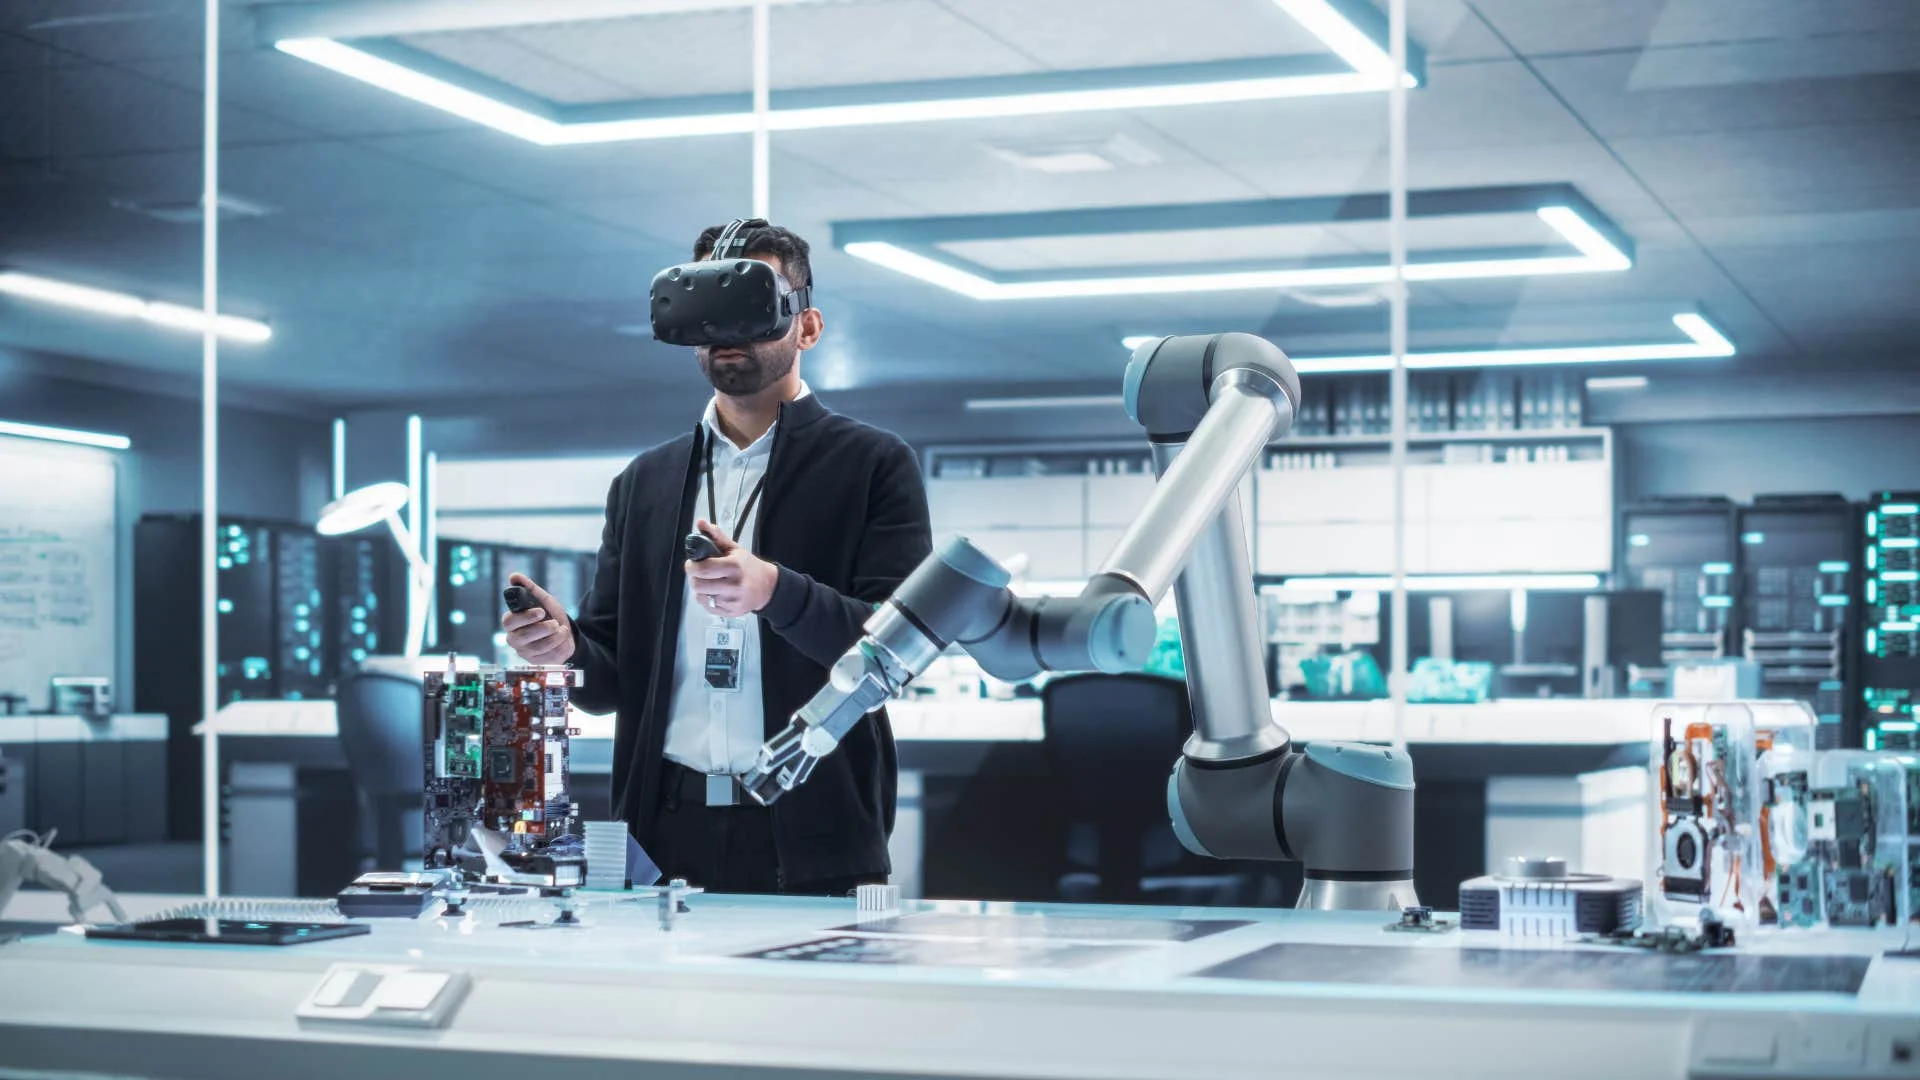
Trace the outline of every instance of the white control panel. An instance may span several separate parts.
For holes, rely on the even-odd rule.
[[[333,964],[296,1012],[302,1020],[403,1027],[441,1028],[451,1019],[471,984],[465,972],[421,969],[409,965]]]

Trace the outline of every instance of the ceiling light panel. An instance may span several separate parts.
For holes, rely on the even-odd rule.
[[[110,319],[137,320],[165,328],[196,334],[203,333],[206,318],[200,309],[159,301],[150,301],[122,293],[11,270],[0,270],[0,294],[85,312]],[[268,340],[272,332],[268,325],[255,320],[222,314],[215,317],[215,327],[220,338],[255,345]]]
[[[1517,348],[1408,352],[1405,365],[1411,370],[1471,369],[1506,366],[1553,366],[1730,358],[1738,352],[1732,342],[1705,318],[1694,312],[1673,315],[1672,322],[1686,340],[1645,343],[1615,343]],[[1390,355],[1376,354],[1333,357],[1288,356],[1296,371],[1304,375],[1365,373],[1390,371],[1394,365]],[[1159,338],[1154,335],[1130,335],[1122,338],[1121,345],[1130,351]],[[1615,382],[1617,388],[1646,386],[1646,378],[1629,376]],[[1606,379],[1589,379],[1588,388],[1605,388]]]
[[[1394,81],[1385,58],[1385,19],[1365,0],[1273,0],[1327,50],[1323,54],[1175,65],[1070,71],[775,92],[767,125],[777,131],[1163,108],[1385,91]],[[398,40],[364,37],[349,41],[319,34],[326,19],[289,16],[264,21],[261,32],[284,53],[448,113],[544,146],[742,133],[753,129],[751,109],[743,93],[618,101],[572,79],[553,84],[533,46],[508,38],[480,43],[470,36],[434,35]],[[1419,86],[1425,61],[1417,49],[1410,49],[1406,84]],[[594,24],[582,23],[555,33],[591,32]],[[503,79],[528,78],[535,87],[513,86]],[[460,67],[461,56],[487,70]],[[604,72],[600,81],[620,83],[620,77]],[[539,88],[564,100],[539,96]]]
[[[20,437],[121,450],[129,449],[131,444],[130,438],[123,435],[102,433],[0,420],[0,436]]]
[[[1381,194],[835,223],[834,242],[847,253],[911,277],[984,301],[1236,290],[1366,286],[1392,281],[1392,268],[1379,253],[1328,252],[1323,258],[1302,259],[1299,245],[1263,259],[1244,258],[1286,233],[1339,223],[1380,221],[1387,215],[1387,198]],[[1558,240],[1551,246],[1499,246],[1411,253],[1404,273],[1408,281],[1434,281],[1622,271],[1632,266],[1632,242],[1569,184],[1422,191],[1409,194],[1409,218],[1496,219],[1528,214]],[[1000,271],[966,256],[993,255],[994,245],[1017,244],[1022,260],[1070,257],[1075,251],[1095,260],[1125,257],[1130,246],[1136,253],[1133,266],[1091,264],[1046,271]],[[1184,249],[1185,265],[1171,258],[1151,267],[1138,264],[1172,248]]]

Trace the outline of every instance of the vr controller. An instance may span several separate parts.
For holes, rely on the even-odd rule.
[[[793,318],[810,305],[811,285],[796,289],[768,263],[744,257],[748,230],[769,226],[765,219],[736,219],[721,233],[708,259],[671,266],[653,277],[650,294],[650,317],[655,338],[664,343],[683,346],[738,345],[779,339],[789,331]]]

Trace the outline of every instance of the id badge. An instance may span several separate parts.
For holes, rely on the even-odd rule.
[[[745,631],[727,622],[716,622],[709,626],[706,635],[705,664],[705,679],[711,690],[724,692],[739,692],[741,685],[741,661],[744,644]]]

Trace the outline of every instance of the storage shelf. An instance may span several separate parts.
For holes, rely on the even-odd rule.
[[[1418,433],[1408,432],[1407,439],[1409,445],[1427,444],[1432,445],[1489,442],[1511,443],[1579,441],[1604,442],[1608,428],[1566,428],[1486,431],[1472,432],[1458,431]],[[1269,449],[1282,451],[1297,447],[1341,446],[1391,446],[1391,436],[1372,434],[1359,435],[1288,436],[1269,444]]]

